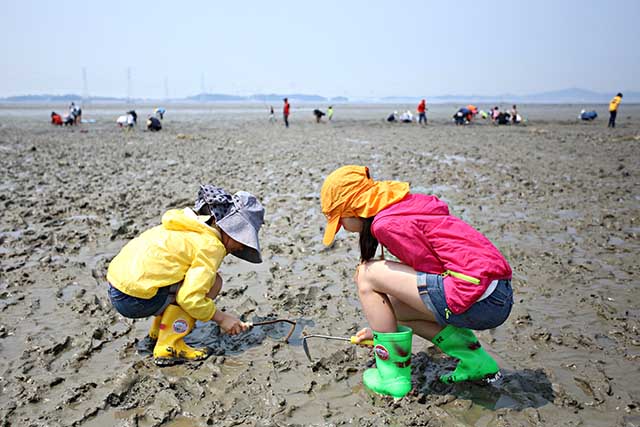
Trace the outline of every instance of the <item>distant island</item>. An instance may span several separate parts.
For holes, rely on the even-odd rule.
[[[463,103],[467,102],[484,103],[529,103],[552,104],[593,104],[608,103],[617,92],[605,93],[600,93],[584,89],[575,88],[524,95],[511,94],[489,95],[443,95],[426,97],[427,101],[431,103]],[[394,96],[381,98],[380,101],[387,103],[412,102],[418,102],[423,97],[411,96]],[[622,91],[625,103],[636,103],[640,102],[640,92],[636,91]]]
[[[424,97],[428,103],[530,103],[567,104],[593,104],[608,103],[615,93],[601,93],[579,88],[570,88],[561,90],[523,95],[510,94],[490,95],[424,95],[373,97],[357,97],[349,98],[342,96],[328,97],[312,94],[277,94],[273,93],[265,94],[255,94],[246,96],[238,95],[202,93],[182,98],[166,99],[136,98],[130,100],[126,98],[93,96],[86,99],[76,94],[54,95],[45,94],[12,96],[0,99],[0,103],[44,103],[67,102],[93,102],[97,103],[154,102],[173,103],[190,102],[238,102],[277,103],[286,97],[292,102],[321,104],[336,103],[417,103]],[[622,90],[625,103],[640,103],[640,92]]]
[[[349,99],[345,97],[339,97],[329,98],[317,95],[309,94],[256,94],[247,96],[223,94],[202,93],[182,98],[175,98],[167,100],[162,99],[142,98],[135,98],[130,100],[126,98],[110,97],[89,97],[85,99],[81,96],[76,94],[54,95],[50,94],[24,95],[0,98],[0,102],[9,103],[41,103],[64,102],[103,102],[108,103],[112,102],[116,103],[133,102],[241,102],[282,102],[283,98],[287,98],[293,102],[314,103],[343,102],[341,103],[349,102]]]

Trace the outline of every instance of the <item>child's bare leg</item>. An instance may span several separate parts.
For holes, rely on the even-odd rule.
[[[394,309],[399,323],[410,327],[413,329],[414,333],[428,340],[432,340],[434,336],[437,334],[444,328],[438,324],[433,314],[429,312],[429,315],[416,310],[394,297],[390,297],[390,301]]]
[[[395,311],[390,299],[404,304],[400,308],[406,307],[413,310],[412,319],[403,313],[403,320],[435,321],[433,315],[424,305],[417,289],[417,272],[407,265],[389,261],[370,261],[358,267],[355,279],[358,289],[359,297],[366,317],[371,328],[379,332],[397,332],[397,320]],[[428,338],[435,329],[427,324],[417,324],[421,337],[423,332]]]

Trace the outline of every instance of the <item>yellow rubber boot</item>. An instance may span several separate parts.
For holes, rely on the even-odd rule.
[[[142,355],[148,355],[153,353],[156,343],[158,338],[162,315],[154,317],[147,336],[145,337],[137,343],[137,351]]]
[[[155,316],[149,330],[148,337],[153,341],[157,341],[159,333],[161,321],[162,319],[162,315],[157,315],[159,316]]]
[[[158,339],[153,352],[154,362],[158,365],[162,366],[191,361],[202,360],[209,356],[207,348],[195,349],[189,346],[184,342],[183,338],[190,333],[196,321],[177,305],[170,304],[163,313],[159,331]]]

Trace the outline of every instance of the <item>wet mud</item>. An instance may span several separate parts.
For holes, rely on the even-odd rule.
[[[255,114],[237,120],[223,112],[179,110],[167,115],[161,133],[123,132],[112,124],[119,110],[105,107],[96,115],[97,123],[76,128],[51,128],[47,123],[48,110],[23,117],[0,108],[0,205],[3,209],[0,236],[0,426],[275,426],[279,425],[442,426],[639,426],[640,418],[639,250],[640,246],[640,107],[627,106],[615,130],[606,129],[604,121],[586,124],[555,116],[553,107],[524,126],[496,127],[482,123],[461,128],[436,117],[427,128],[385,124],[381,114],[344,107],[333,124],[314,124],[311,114],[295,120],[288,131]],[[452,213],[472,223],[498,246],[513,266],[516,305],[504,326],[478,334],[483,346],[499,360],[504,376],[492,385],[438,383],[437,378],[456,364],[420,337],[413,338],[412,393],[399,401],[374,395],[362,387],[361,372],[374,361],[370,349],[319,339],[308,341],[314,361],[308,362],[301,345],[303,332],[349,336],[365,325],[352,279],[358,256],[356,237],[340,233],[330,249],[321,244],[324,220],[319,208],[319,190],[324,176],[342,164],[368,164],[376,178],[409,180],[414,191],[433,193],[449,202]],[[211,348],[214,356],[197,363],[161,368],[154,366],[144,339],[151,319],[127,320],[111,309],[103,280],[108,262],[128,240],[157,223],[166,209],[191,205],[198,183],[212,182],[233,191],[254,191],[268,211],[261,235],[264,263],[256,266],[228,257],[220,268],[225,283],[216,305],[251,322],[284,317],[299,322],[289,343],[283,342],[290,326],[279,324],[257,327],[238,337],[223,336],[214,323],[199,323],[187,342]]]

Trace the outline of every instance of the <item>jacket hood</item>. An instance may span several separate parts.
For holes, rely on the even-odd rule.
[[[214,228],[207,225],[204,223],[211,217],[207,216],[199,216],[189,208],[183,209],[173,209],[166,212],[162,218],[162,224],[165,229],[179,231],[191,231],[214,235],[214,236],[221,240],[221,235],[219,231]]]
[[[398,202],[381,211],[376,217],[381,216],[404,215],[449,215],[449,210],[447,204],[436,197],[432,195],[420,194],[408,194],[405,198]]]

